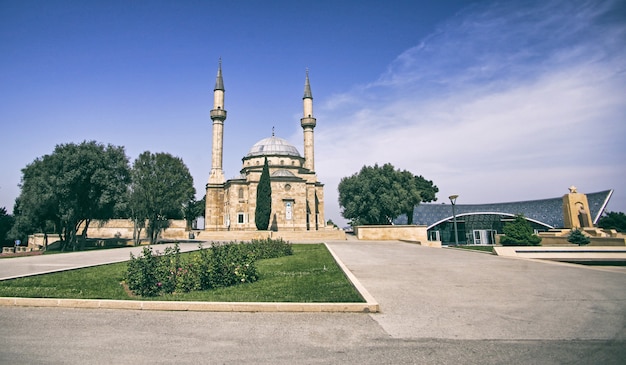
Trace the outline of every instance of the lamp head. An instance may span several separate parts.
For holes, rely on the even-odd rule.
[[[459,195],[450,195],[449,198],[451,202],[451,204],[453,204],[454,205]]]

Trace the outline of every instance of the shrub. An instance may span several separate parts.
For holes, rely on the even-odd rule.
[[[158,257],[153,253],[152,248],[148,246],[149,247],[144,247],[141,256],[135,257],[131,252],[131,259],[128,266],[126,282],[129,288],[134,294],[144,296],[156,296],[160,291],[161,284],[158,277]]]
[[[516,215],[514,221],[506,224],[503,228],[503,232],[505,235],[501,237],[500,243],[504,246],[539,246],[542,239],[533,233],[532,227],[522,214]]]
[[[153,251],[150,246],[144,248],[141,254],[137,257],[132,255],[127,270],[126,281],[129,288],[135,295],[146,296],[155,296],[177,292],[187,292],[197,290],[204,290],[257,281],[259,276],[254,261],[261,259],[281,257],[292,254],[292,248],[290,244],[282,240],[254,240],[249,243],[237,243],[219,244],[213,243],[211,249],[204,249],[200,244],[200,251],[181,256],[178,243],[173,247],[166,248],[163,254]]]
[[[248,248],[254,255],[256,260],[262,259],[275,258],[279,257],[292,255],[293,253],[291,244],[281,239],[274,240],[269,238],[263,240],[253,239],[250,243],[246,244]]]
[[[586,245],[590,243],[590,238],[586,236],[577,228],[574,228],[569,234],[567,239],[569,243],[580,245],[578,246],[585,245]]]

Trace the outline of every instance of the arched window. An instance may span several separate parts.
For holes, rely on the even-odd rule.
[[[244,193],[243,188],[239,188],[238,191],[238,198],[240,199],[244,199]]]

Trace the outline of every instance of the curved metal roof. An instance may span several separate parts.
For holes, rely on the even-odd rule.
[[[271,137],[263,139],[254,144],[246,156],[247,157],[270,155],[281,155],[288,156],[301,157],[301,156],[296,147],[290,144],[290,143],[283,139],[275,136],[271,136]]]
[[[563,201],[561,196],[556,198],[527,201],[486,204],[455,204],[455,212],[457,216],[467,215],[490,214],[498,214],[511,215],[522,214],[529,220],[554,228],[559,228],[564,226],[563,209],[562,207]],[[413,217],[413,223],[430,227],[452,218],[452,206],[449,204],[419,204],[414,208]],[[606,190],[604,191],[586,194],[588,200],[591,216],[595,225],[605,209],[614,190]],[[396,219],[393,223],[400,224],[407,224],[407,217],[404,215]]]

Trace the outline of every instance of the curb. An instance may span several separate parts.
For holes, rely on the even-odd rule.
[[[155,311],[195,311],[218,312],[325,312],[370,313],[378,311],[378,305],[365,303],[295,303],[243,302],[191,302],[169,301],[139,301],[92,299],[73,299],[39,298],[0,297],[0,306],[39,307],[102,309],[148,310]]]
[[[375,300],[343,263],[328,245],[323,243],[349,280],[364,299],[366,303],[305,303],[283,302],[199,302],[177,301],[145,301],[98,299],[75,299],[41,298],[0,297],[0,306],[33,307],[80,308],[95,309],[114,309],[137,310],[166,311],[194,311],[217,312],[331,312],[358,313],[374,313],[379,312],[379,305]]]

